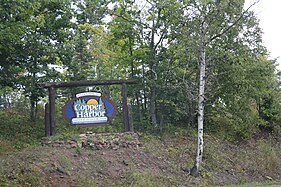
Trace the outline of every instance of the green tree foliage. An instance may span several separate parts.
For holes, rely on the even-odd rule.
[[[22,46],[23,44],[23,39],[28,29],[28,26],[30,22],[29,20],[33,13],[34,9],[36,9],[36,4],[35,4],[29,8],[29,3],[22,1],[18,2],[12,1],[7,1],[5,0],[0,2],[0,9],[1,13],[0,22],[0,66],[1,76],[0,78],[1,86],[14,86],[15,82],[15,76],[10,75],[17,75],[20,70],[17,66],[19,63],[18,59],[23,52]]]
[[[47,94],[38,86],[40,82],[51,81],[87,80],[100,79],[138,79],[140,84],[129,87],[129,96],[138,120],[143,124],[144,120],[149,121],[150,126],[155,129],[162,128],[169,124],[174,124],[195,127],[198,114],[199,50],[204,51],[206,64],[205,71],[206,86],[204,96],[206,130],[217,131],[231,139],[251,137],[251,133],[259,128],[273,130],[280,125],[280,95],[275,66],[275,61],[269,60],[266,49],[262,46],[261,30],[253,12],[243,9],[244,1],[229,1],[189,0],[185,1],[171,0],[115,0],[109,1],[97,0],[71,1],[67,0],[27,1],[14,1],[2,0],[0,4],[1,15],[0,20],[0,79],[1,99],[8,98],[8,92],[18,87],[30,99],[31,119],[36,117],[36,106],[40,99]],[[110,87],[103,90],[120,101],[120,88]],[[69,92],[73,94],[79,90],[73,89]]]
[[[262,97],[268,98],[273,93],[278,95],[279,89],[277,85],[277,78],[275,72],[275,62],[266,59],[266,50],[261,44],[261,32],[256,19],[251,12],[245,14],[244,18],[239,21],[236,26],[231,29],[228,35],[219,40],[216,40],[210,51],[210,58],[208,83],[209,89],[206,97],[208,98],[207,109],[211,113],[207,118],[210,129],[220,128],[219,132],[228,131],[233,132],[233,138],[239,137],[242,138],[249,138],[257,126],[261,127],[267,124],[261,114],[262,113],[258,103],[263,101]],[[275,102],[278,102],[278,97],[276,97]],[[214,46],[223,46],[223,48],[219,47]],[[230,134],[224,133],[228,136]]]
[[[167,41],[173,11],[177,10],[179,4],[175,1],[142,1],[136,4],[132,1],[118,1],[113,11],[113,21],[109,24],[114,37],[113,42],[117,37],[118,44],[122,49],[122,56],[121,54],[124,64],[131,69],[126,68],[127,74],[140,79],[142,83],[141,94],[137,92],[135,94],[137,98],[138,108],[143,108],[143,110],[147,115],[154,126],[158,125],[160,120],[157,120],[158,116],[163,116],[158,108],[159,101],[158,100],[160,94],[159,90],[161,89],[161,80],[159,79],[161,74],[160,68],[161,62],[165,55],[166,47],[165,45]],[[144,106],[141,106],[141,100]]]
[[[57,80],[59,77],[59,73],[51,66],[61,62],[58,56],[58,48],[57,44],[64,41],[65,33],[64,28],[68,28],[69,26],[71,15],[69,1],[57,1],[38,1],[34,2],[22,1],[18,2],[10,1],[1,1],[1,8],[6,14],[3,18],[3,31],[1,28],[1,35],[0,40],[9,40],[8,42],[3,41],[3,46],[1,46],[1,59],[1,68],[4,76],[0,76],[3,83],[4,86],[6,82],[11,86],[21,88],[24,90],[25,95],[29,97],[31,110],[31,119],[34,120],[36,115],[36,105],[39,100],[44,94],[43,90],[37,84],[44,81]],[[14,81],[9,80],[13,77]],[[9,36],[8,36],[4,33],[9,33]]]

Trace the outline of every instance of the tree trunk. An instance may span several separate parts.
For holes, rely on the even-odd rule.
[[[155,31],[155,25],[153,20],[153,27],[151,33],[150,50],[150,74],[151,78],[150,89],[150,112],[151,122],[154,127],[158,126],[157,125],[156,108],[156,81],[157,77],[156,72],[156,58],[155,60],[156,55],[154,39]]]
[[[36,73],[33,73],[32,76],[32,89],[30,97],[30,120],[31,122],[35,122],[36,118],[37,111],[37,107],[38,95],[36,93]],[[36,66],[34,63],[34,67]]]
[[[35,112],[36,114],[36,110],[35,107],[36,107],[35,104],[36,106],[34,98],[30,98],[30,120],[31,122],[35,122],[36,115]]]
[[[3,96],[3,101],[4,109],[10,109],[11,107],[11,103],[9,97],[9,96],[4,93]]]
[[[130,38],[129,44],[130,42],[129,52],[131,59],[130,58],[131,62],[131,77],[134,78],[134,61],[132,59],[133,53],[132,42]]]
[[[141,108],[142,103],[140,102],[142,102],[141,98],[141,94],[139,92],[135,92],[135,95],[137,103],[139,118],[139,122],[142,122],[143,117],[142,112],[142,106]]]
[[[206,66],[205,57],[205,50],[204,45],[202,45],[199,50],[199,89],[198,108],[198,133],[197,152],[194,166],[191,170],[190,174],[193,176],[198,176],[198,175],[200,171],[200,167],[202,163],[203,149],[203,125],[204,117],[205,93],[205,70]]]
[[[147,119],[148,114],[147,107],[147,96],[146,91],[147,87],[145,79],[145,74],[144,65],[142,65],[142,72],[143,76],[142,81],[143,93],[144,105],[143,103],[144,107],[143,105],[144,118]]]
[[[157,125],[156,110],[156,96],[155,83],[152,85],[155,85],[151,87],[151,91],[150,104],[150,109],[151,121],[154,127],[158,126]]]

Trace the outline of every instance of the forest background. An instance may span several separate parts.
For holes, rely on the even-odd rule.
[[[200,50],[204,47],[206,66],[204,103],[205,111],[205,121],[207,130],[215,132],[232,139],[238,138],[245,139],[249,138],[258,130],[272,131],[280,126],[280,94],[276,61],[268,58],[268,51],[262,44],[261,30],[257,19],[252,11],[243,9],[245,1],[178,1],[174,0],[164,1],[105,1],[99,0],[83,1],[52,0],[48,1],[1,1],[0,9],[2,13],[0,25],[0,67],[1,75],[0,80],[1,108],[4,112],[10,109],[21,112],[29,110],[30,121],[36,121],[38,110],[46,100],[46,92],[39,83],[61,81],[115,79],[138,79],[139,85],[130,86],[129,94],[130,102],[133,106],[137,129],[141,128],[158,129],[168,125],[197,127]],[[86,88],[90,90],[99,90],[104,92],[118,103],[122,101],[119,87],[110,87]],[[58,90],[59,100],[63,103],[82,88],[69,90]]]
[[[244,0],[120,0],[43,0],[31,1],[19,0],[15,1],[3,0],[0,4],[0,120],[1,131],[0,144],[4,144],[8,140],[18,140],[14,147],[22,148],[39,140],[44,134],[44,105],[47,101],[47,91],[40,85],[45,82],[58,82],[84,80],[107,80],[136,79],[138,84],[128,86],[128,100],[133,110],[134,127],[135,131],[158,134],[171,133],[178,131],[193,132],[204,123],[204,131],[215,137],[233,142],[244,142],[261,135],[268,137],[280,133],[281,116],[279,71],[275,59],[270,59],[268,50],[263,46],[262,33],[259,22],[251,9],[256,3],[244,8]],[[73,98],[76,93],[84,91],[100,91],[115,102],[119,112],[111,124],[102,129],[107,132],[120,132],[122,125],[122,102],[120,86],[94,86],[69,89],[57,89],[57,134],[65,134],[78,129],[67,128],[67,123],[63,118],[61,108],[68,101]],[[10,145],[0,148],[0,152],[6,152]]]

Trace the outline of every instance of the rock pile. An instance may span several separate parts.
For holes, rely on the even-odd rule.
[[[43,138],[42,140],[42,144],[54,147],[58,147],[75,148],[80,147],[88,149],[96,150],[111,149],[116,150],[120,148],[137,148],[142,146],[143,144],[139,140],[139,134],[131,132],[119,133],[107,133],[97,134],[92,132],[88,132],[84,134],[80,134],[78,138],[72,138],[71,140],[63,141],[51,141],[51,140],[47,138]]]

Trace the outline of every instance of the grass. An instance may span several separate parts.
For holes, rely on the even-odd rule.
[[[87,177],[82,177],[80,178],[79,178],[77,183],[76,186],[79,187],[98,187],[98,186],[94,180],[93,179],[85,178]]]
[[[172,125],[170,129],[163,130],[161,134],[149,133],[142,134],[141,141],[144,142],[144,147],[138,150],[140,155],[145,155],[141,159],[136,157],[129,160],[130,166],[124,170],[125,174],[124,178],[116,185],[127,186],[184,186],[188,185],[199,186],[223,186],[227,184],[233,184],[229,186],[254,186],[276,184],[280,184],[281,176],[281,149],[280,142],[272,137],[248,140],[250,141],[237,143],[230,142],[212,135],[205,134],[204,138],[205,142],[204,146],[203,161],[200,178],[192,178],[182,171],[182,169],[190,169],[193,165],[196,148],[196,130],[192,129],[178,128]],[[42,169],[47,165],[57,164],[63,168],[68,177],[74,175],[78,178],[76,182],[76,186],[98,186],[99,174],[102,173],[103,177],[103,184],[111,184],[115,182],[111,179],[109,170],[114,164],[120,168],[122,165],[119,160],[112,158],[109,160],[103,155],[99,157],[93,152],[87,152],[82,148],[77,148],[70,151],[73,151],[66,156],[65,151],[55,152],[60,157],[55,161],[51,161],[52,155],[52,149],[39,146],[41,138],[44,134],[44,124],[42,116],[34,125],[30,123],[26,115],[18,113],[0,111],[0,166],[0,186],[43,186],[46,180]],[[54,140],[66,140],[70,138],[77,137],[79,133],[90,131],[97,133],[100,132],[120,132],[121,125],[115,124],[116,128],[112,125],[108,125],[97,127],[82,128],[78,127],[67,127],[63,121],[59,118],[57,122],[57,135],[51,138]],[[133,139],[132,135],[128,135],[123,138],[128,141]],[[141,163],[145,164],[142,169],[136,166]],[[126,151],[120,155],[127,154]],[[13,118],[10,116],[18,116]],[[98,178],[90,178],[94,176]]]
[[[0,144],[2,145],[0,149],[0,155],[11,151],[24,149],[24,148],[32,146],[37,146],[39,142],[39,141],[44,134],[43,119],[39,118],[36,123],[31,123],[26,115],[24,114],[13,112],[12,111],[6,112],[0,111]]]
[[[9,141],[4,139],[0,139],[0,155],[9,153],[10,152],[14,152],[15,150],[13,141]]]
[[[265,186],[276,185],[280,185],[281,187],[281,181],[267,181],[263,182],[259,182],[247,183],[239,185],[226,185],[223,187],[250,187]]]
[[[280,158],[276,156],[280,155],[280,149],[279,145],[272,144],[272,140],[264,139],[247,143],[243,145],[230,144],[221,140],[206,136],[206,145],[204,161],[202,167],[201,176],[197,178],[193,178],[184,174],[181,168],[191,168],[193,161],[194,144],[186,144],[192,140],[185,137],[169,138],[165,136],[165,141],[158,137],[149,137],[150,141],[145,142],[145,146],[141,155],[145,155],[141,159],[137,157],[127,160],[129,164],[128,169],[125,170],[125,181],[120,182],[116,185],[125,186],[184,186],[193,184],[193,186],[223,186],[228,183],[237,184],[228,186],[234,186],[245,183],[247,184],[241,186],[256,186],[266,184],[278,184],[277,180],[281,178],[276,173],[280,167]],[[113,184],[109,171],[112,165],[120,166],[120,160],[111,158],[109,161],[105,157],[108,153],[103,154],[81,149],[81,155],[74,158],[75,149],[69,151],[68,155],[63,151],[58,150],[54,151],[50,148],[46,147],[40,147],[36,148],[29,148],[17,153],[0,157],[3,164],[0,171],[0,186],[14,186],[23,185],[42,186],[45,179],[41,169],[54,163],[60,166],[64,169],[67,176],[74,176],[78,177],[77,186],[98,186],[100,171],[103,175],[103,184]],[[145,166],[140,168],[136,165],[144,162]],[[264,177],[266,176],[272,177],[273,181]],[[57,155],[54,161],[52,157],[53,154]],[[259,181],[259,183],[248,183],[252,181]],[[266,172],[262,171],[263,169],[272,170]],[[95,175],[95,179],[90,177]]]
[[[268,179],[272,178],[272,180],[280,180],[281,170],[281,147],[273,138],[264,138],[256,140],[252,139],[251,141],[245,142],[238,144],[233,143],[205,134],[205,142],[203,162],[201,169],[201,178],[192,180],[192,182],[200,186],[214,186],[218,185],[222,186],[227,183],[241,184],[253,181],[264,181],[268,184]],[[185,138],[182,136],[175,138],[155,138],[154,140],[150,137],[145,146],[145,151],[154,155],[157,157],[164,157],[166,160],[174,163],[174,170],[178,169],[179,167],[188,168],[192,167],[194,160],[193,160],[195,152],[195,144],[191,142],[193,138]],[[185,165],[179,160],[185,160],[186,164]]]
[[[20,185],[27,186],[43,186],[44,182],[44,178],[42,175],[41,170],[41,166],[37,164],[39,160],[42,155],[34,154],[35,150],[33,149],[26,149],[24,152],[24,157],[23,157],[21,152],[19,152],[12,154],[8,156],[4,156],[1,160],[0,177],[0,186],[22,186]]]
[[[259,140],[257,143],[257,150],[254,154],[253,157],[256,157],[255,164],[260,166],[260,170],[268,171],[269,169],[272,173],[273,172],[277,173],[281,166],[280,158],[281,156],[281,152],[279,148],[278,149],[278,145],[276,146],[271,139],[267,139],[269,140]],[[261,166],[260,163],[263,163]]]
[[[59,158],[58,162],[59,160],[60,168],[61,166],[67,175],[71,175],[71,171],[73,170],[73,164],[71,159],[64,155],[63,155]]]
[[[165,186],[173,186],[178,182],[172,177],[168,177],[162,174],[158,174],[149,169],[148,169],[144,171],[140,171],[131,168],[126,174],[127,180],[127,182],[126,182],[128,186],[141,187],[146,187]]]

